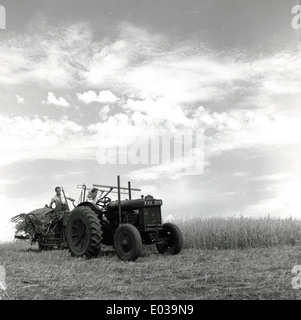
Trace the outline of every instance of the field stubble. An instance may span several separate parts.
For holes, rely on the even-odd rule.
[[[184,235],[185,248],[178,256],[163,256],[157,253],[155,247],[144,247],[143,255],[135,262],[121,262],[112,249],[107,246],[96,259],[72,258],[67,250],[39,251],[35,245],[29,250],[30,246],[26,243],[16,242],[0,245],[0,265],[5,265],[7,289],[5,296],[3,292],[0,296],[4,299],[194,299],[299,299],[301,292],[292,289],[291,283],[292,277],[291,271],[294,265],[301,265],[300,224],[298,220],[262,219],[230,218],[226,219],[210,219],[179,223]]]

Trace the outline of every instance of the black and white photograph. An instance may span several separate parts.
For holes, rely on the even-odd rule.
[[[186,317],[197,316],[196,305],[202,300],[301,300],[301,0],[0,0],[0,300],[96,300],[103,304],[101,316],[124,316],[150,318],[168,315]]]

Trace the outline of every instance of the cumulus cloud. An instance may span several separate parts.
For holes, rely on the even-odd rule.
[[[90,90],[81,94],[82,93],[77,93],[77,95],[78,99],[86,104],[89,104],[93,102],[106,103],[113,103],[119,100],[119,98],[113,94],[110,90],[100,90],[98,94],[94,91]]]
[[[70,105],[68,101],[66,99],[62,97],[58,97],[58,99],[52,92],[48,92],[47,100],[42,102],[45,104],[52,105],[53,105],[61,107],[69,107]]]
[[[74,158],[86,158],[89,154],[89,136],[85,144],[82,140],[82,135],[85,131],[82,126],[63,118],[59,121],[46,118],[38,119],[31,119],[27,117],[14,117],[0,116],[1,125],[0,132],[0,146],[3,151],[3,155],[0,160],[0,166],[5,166],[17,162],[24,161],[28,161],[40,159],[51,159],[66,160]],[[54,151],[59,149],[59,153]]]
[[[181,124],[189,127],[192,123],[186,116],[183,110],[180,106],[170,103],[164,99],[156,99],[146,98],[148,99],[140,100],[128,99],[126,103],[123,105],[123,109],[132,111],[133,112],[138,112],[146,115],[150,117],[157,122],[165,122],[167,121],[174,124]]]

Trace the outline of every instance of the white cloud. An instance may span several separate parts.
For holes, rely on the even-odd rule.
[[[172,104],[167,101],[163,99],[154,99],[149,98],[142,100],[138,100],[128,99],[126,103],[122,106],[125,110],[129,110],[137,114],[137,112],[145,114],[153,120],[158,123],[163,122],[163,123],[168,122],[175,125],[180,124],[186,126],[192,125],[192,121],[188,119],[180,106]]]
[[[106,121],[108,119],[108,115],[110,111],[110,106],[108,105],[104,105],[106,106],[102,107],[99,113],[100,118],[104,121]]]
[[[42,159],[60,159],[66,160],[74,158],[78,159],[83,158],[91,157],[91,152],[90,136],[84,138],[85,132],[85,128],[75,123],[63,118],[58,121],[46,118],[38,119],[30,119],[26,117],[15,117],[11,118],[6,116],[0,116],[1,125],[0,132],[0,147],[3,153],[0,162],[0,166],[10,165],[15,162]]]
[[[16,99],[18,104],[23,104],[25,100],[24,98],[18,95],[16,95]]]
[[[42,102],[45,104],[51,105],[55,105],[61,107],[69,107],[70,105],[68,101],[64,98],[60,97],[57,98],[52,92],[48,92],[47,101]]]
[[[114,95],[111,91],[107,90],[103,90],[98,93],[98,94],[95,92],[91,90],[80,94],[82,93],[77,93],[77,95],[78,99],[86,104],[89,104],[93,102],[106,103],[113,103],[118,101],[119,99],[118,97]]]

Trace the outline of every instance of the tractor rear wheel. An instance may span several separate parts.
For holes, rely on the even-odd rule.
[[[139,232],[136,227],[130,224],[124,224],[119,226],[115,232],[114,237],[114,247],[118,257],[122,260],[133,261],[137,259],[141,255],[142,249],[142,240]]]
[[[168,254],[173,255],[178,254],[181,250],[183,246],[183,238],[182,234],[180,230],[175,224],[171,223],[166,223],[164,224],[163,225],[163,232],[162,237],[165,238],[165,242],[156,245],[158,251],[162,254]]]
[[[98,255],[100,250],[102,237],[102,232],[100,223],[98,218],[94,212],[88,207],[78,207],[74,209],[68,220],[66,228],[66,236],[69,250],[73,256],[80,257],[85,255],[88,258],[94,257]]]

